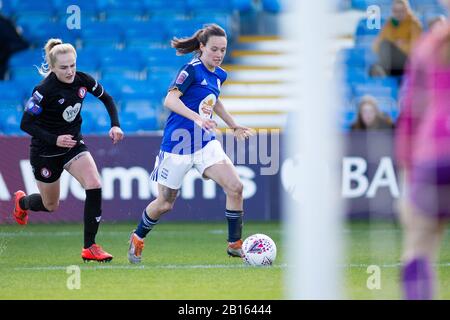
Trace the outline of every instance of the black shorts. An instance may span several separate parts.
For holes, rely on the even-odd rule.
[[[60,177],[64,169],[65,165],[77,155],[83,152],[89,151],[85,144],[81,143],[76,146],[66,153],[62,155],[54,156],[43,156],[38,153],[31,150],[30,153],[30,161],[33,171],[35,179],[42,182],[47,183],[51,183],[57,181]]]

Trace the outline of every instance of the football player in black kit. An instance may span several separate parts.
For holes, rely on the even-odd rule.
[[[86,197],[84,209],[84,247],[81,254],[83,260],[109,261],[114,257],[103,250],[95,241],[101,217],[102,192],[100,177],[95,162],[84,143],[80,132],[82,120],[80,114],[83,100],[87,93],[91,93],[105,105],[111,120],[111,127],[109,134],[114,144],[122,140],[124,135],[120,127],[117,110],[112,98],[103,88],[100,84],[89,75],[76,70],[76,52],[73,46],[58,39],[49,39],[45,46],[45,62],[38,71],[45,77],[33,90],[32,96],[26,104],[21,123],[21,129],[32,136],[30,150],[30,161],[40,194],[26,195],[21,189],[14,194],[14,218],[21,225],[27,224],[28,218],[28,210],[53,212],[58,208],[60,192],[60,176],[65,168],[82,186],[86,192]]]

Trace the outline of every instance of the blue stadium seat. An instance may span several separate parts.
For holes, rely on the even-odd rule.
[[[155,67],[155,68],[159,67],[163,69],[165,68],[178,70],[177,69],[186,63],[187,63],[194,57],[191,55],[186,55],[180,56],[176,55],[176,50],[172,48],[153,48],[144,52],[143,57],[147,66],[151,68]]]
[[[49,38],[59,38],[66,42],[71,43],[75,46],[76,41],[79,36],[79,32],[70,30],[67,27],[65,23],[48,21],[40,22],[37,25],[36,22],[31,22],[31,20],[27,20],[22,26],[23,30],[23,35],[29,42],[33,44],[37,47],[43,47]]]
[[[376,57],[374,53],[370,48],[360,47],[355,47],[351,48],[345,48],[338,52],[337,61],[339,63],[343,66],[346,66],[352,68],[368,69],[376,60]]]
[[[20,124],[22,116],[23,111],[18,111],[17,109],[11,108],[2,109],[2,117],[0,117],[0,123],[1,131],[8,135],[25,135],[25,134],[20,128]]]
[[[230,1],[215,1],[213,5],[212,5],[210,0],[187,0],[187,8],[193,12],[197,12],[202,11],[207,12],[209,11],[210,13],[215,11],[216,12],[231,13],[232,9],[232,5]]]
[[[129,0],[125,1],[119,0],[109,0],[106,6],[103,7],[103,11],[105,12],[106,18],[109,21],[113,21],[134,20],[138,21],[143,19],[145,15],[146,11],[146,7],[141,0]]]
[[[150,100],[158,98],[158,93],[155,88],[154,83],[148,81],[144,81],[128,80],[130,81],[116,83],[120,91],[121,99],[123,101],[140,99],[143,100]]]
[[[82,110],[81,115],[83,119],[83,126],[83,130],[86,129],[85,133],[89,133],[104,134],[108,132],[110,128],[110,119],[107,111],[102,102],[97,99],[91,95],[88,95],[84,101]]]
[[[23,106],[26,99],[31,95],[32,87],[30,87],[28,91],[24,88],[22,84],[17,81],[0,81],[0,93],[1,91],[0,99],[0,109],[9,108],[7,109],[23,110]]]
[[[82,26],[84,21],[89,21],[98,20],[100,12],[99,0],[73,0],[69,1],[65,0],[53,0],[55,8],[58,14],[60,20],[66,22],[67,18],[68,18],[74,13],[71,11],[67,12],[70,6],[74,5],[80,7],[81,20]]]
[[[366,10],[368,6],[375,5],[380,6],[387,7],[391,6],[392,0],[352,0],[351,2],[351,6],[353,9],[360,10]]]
[[[355,97],[361,97],[365,95],[371,95],[377,98],[388,98],[397,99],[398,94],[398,90],[399,89],[388,86],[379,85],[371,83],[361,83],[353,85],[353,92]]]
[[[44,51],[41,49],[35,49],[31,50],[28,50],[19,52],[15,54],[11,57],[9,61],[9,65],[11,68],[20,67],[25,67],[31,65],[35,65],[33,64],[39,65],[43,62],[44,56]]]
[[[100,63],[102,72],[105,74],[114,74],[118,76],[122,76],[126,78],[131,79],[141,80],[145,78],[145,69],[146,63],[142,58],[140,52],[135,50],[113,50],[101,57]]]
[[[109,49],[109,50],[118,48],[123,41],[123,30],[119,23],[101,22],[91,22],[85,24],[81,30],[81,34],[83,46],[83,48],[88,47],[97,48],[102,47],[102,49]]]
[[[27,96],[31,95],[32,89],[40,83],[44,78],[43,76],[38,73],[37,69],[33,66],[29,66],[29,68],[27,72],[24,71],[27,69],[21,69],[17,70],[13,69],[10,70],[11,74],[11,80],[17,82],[20,87],[24,88]]]
[[[32,19],[40,15],[45,15],[49,13],[53,15],[55,14],[55,8],[52,1],[18,1],[16,0],[12,6],[15,13],[22,16],[26,16]]]
[[[233,35],[232,30],[232,20],[231,15],[228,15],[220,13],[196,12],[192,19],[193,25],[196,30],[203,27],[205,25],[213,23],[217,24],[223,28],[227,34],[228,38],[231,39]]]
[[[245,12],[253,10],[253,1],[251,0],[232,0],[232,8],[241,12]]]
[[[137,124],[137,130],[142,131],[148,131],[155,130],[159,129],[158,124],[159,107],[150,101],[145,99],[132,99],[124,101],[124,107],[123,112],[124,114],[134,118]]]
[[[159,20],[169,21],[173,19],[182,18],[188,18],[188,10],[187,6],[186,1],[182,0],[174,0],[169,3],[165,0],[143,0],[143,3],[149,18],[154,21]]]
[[[169,44],[170,38],[166,31],[165,25],[167,24],[162,21],[146,21],[144,22],[131,22],[124,24],[125,46],[128,48],[139,49],[144,48],[159,47],[165,44]]]
[[[140,130],[139,122],[135,113],[121,112],[120,115],[121,129],[127,134],[131,133],[135,133]]]
[[[264,11],[275,14],[280,13],[282,10],[282,6],[280,0],[262,0],[262,7]]]
[[[176,71],[174,72],[163,72],[165,71],[161,72],[149,73],[147,76],[147,81],[154,84],[154,88],[155,87],[157,91],[161,93],[161,96],[165,95],[169,86],[172,82],[176,76]]]

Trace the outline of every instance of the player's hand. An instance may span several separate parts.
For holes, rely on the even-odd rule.
[[[244,126],[240,126],[238,125],[232,129],[234,130],[233,132],[234,136],[239,140],[243,140],[246,139],[251,136],[255,135],[255,130]]]
[[[121,128],[116,126],[114,126],[110,129],[109,133],[109,137],[112,139],[113,143],[114,144],[115,144],[122,140],[124,136],[124,134]]]
[[[68,148],[72,148],[77,144],[77,140],[73,140],[73,136],[68,134],[66,135],[61,135],[57,137],[56,145],[59,147]]]
[[[209,119],[200,118],[195,121],[195,122],[197,125],[209,132],[213,131],[217,126],[217,124],[215,120]]]

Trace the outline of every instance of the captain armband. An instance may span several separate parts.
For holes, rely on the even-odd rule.
[[[33,95],[27,102],[25,106],[25,112],[26,112],[32,115],[39,115],[42,111],[42,107],[38,105],[39,102],[37,98]]]

